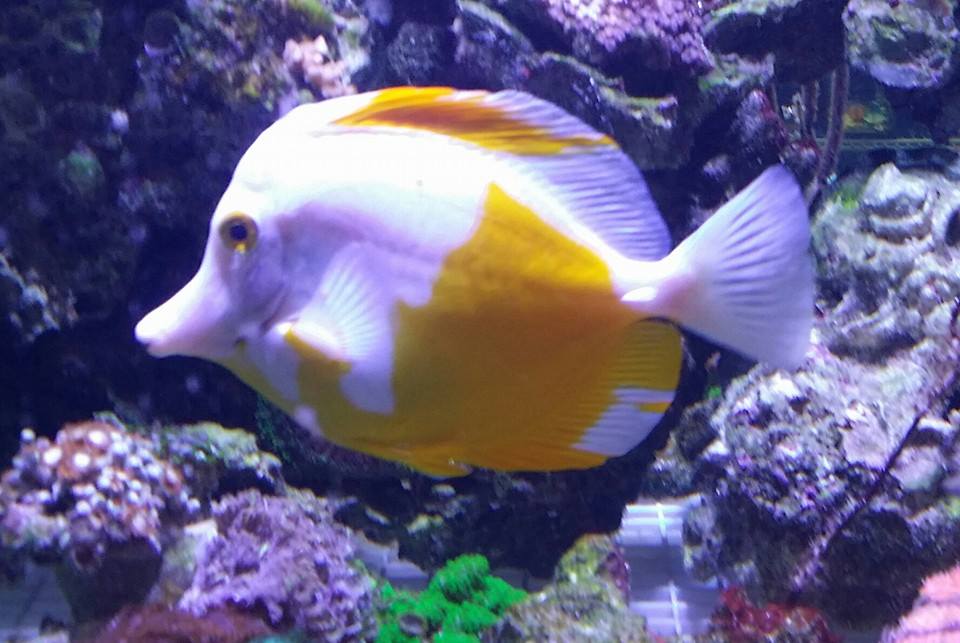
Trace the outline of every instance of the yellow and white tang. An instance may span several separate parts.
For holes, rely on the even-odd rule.
[[[795,180],[782,166],[770,168],[671,252],[669,234],[639,172],[613,141],[553,105],[521,92],[457,91],[445,88],[395,88],[298,107],[262,133],[243,157],[214,214],[203,261],[194,279],[137,325],[136,335],[154,355],[188,354],[222,363],[312,431],[338,444],[397,461],[434,475],[461,475],[473,466],[504,470],[551,470],[593,467],[634,447],[653,429],[673,399],[681,367],[681,335],[671,321],[754,358],[790,368],[803,358],[810,334],[813,293],[807,210]]]

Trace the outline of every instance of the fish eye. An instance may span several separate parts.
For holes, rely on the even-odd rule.
[[[250,216],[240,213],[234,213],[227,217],[220,226],[219,231],[221,238],[226,245],[236,252],[244,253],[253,248],[256,243],[258,235],[258,229],[256,224]]]

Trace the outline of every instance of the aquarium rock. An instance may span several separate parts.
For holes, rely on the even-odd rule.
[[[759,367],[725,385],[711,399],[687,409],[658,465],[648,476],[649,489],[705,490],[703,503],[687,518],[684,535],[689,567],[700,578],[717,578],[744,587],[759,602],[797,601],[821,609],[830,617],[853,627],[872,627],[893,620],[910,605],[924,577],[960,559],[960,527],[954,501],[945,495],[940,483],[960,437],[960,411],[954,410],[960,345],[957,317],[960,294],[960,259],[955,232],[960,196],[960,183],[926,170],[903,171],[885,164],[866,179],[853,177],[815,212],[814,249],[819,267],[819,318],[807,362],[794,373]],[[852,190],[854,200],[839,197]]]
[[[67,300],[49,295],[36,274],[21,275],[0,251],[0,305],[7,313],[2,323],[9,328],[1,336],[12,338],[12,343],[21,348],[26,344],[30,344],[43,333],[59,329],[62,322],[72,319],[75,313]]]
[[[165,457],[179,465],[186,483],[195,497],[205,500],[251,488],[273,495],[284,493],[285,488],[280,461],[274,454],[259,449],[255,435],[239,428],[229,429],[212,422],[168,426],[151,432],[152,437]]]
[[[709,49],[722,53],[735,53],[754,57],[770,53],[775,55],[777,76],[780,81],[805,82],[818,79],[844,62],[844,38],[841,14],[846,0],[735,0],[731,2],[716,2],[705,18],[704,39]]]
[[[570,642],[615,641],[626,643],[646,643],[657,639],[647,633],[645,619],[629,610],[629,572],[620,547],[608,536],[583,536],[558,563],[550,584],[539,592],[532,594],[509,610],[494,628],[492,640],[507,642],[534,641],[566,641]]]
[[[531,73],[538,65],[539,54],[528,38],[503,15],[486,5],[472,0],[461,0],[458,15],[451,28],[456,38],[454,56],[455,66],[453,70],[457,78],[462,78],[464,82],[492,89],[517,88],[522,87]]]
[[[398,84],[411,85],[423,85],[437,82],[447,77],[446,71],[453,63],[456,45],[454,32],[449,27],[415,22],[408,22],[403,25],[387,48],[387,58],[391,75],[397,79]]]
[[[265,613],[269,623],[277,629],[295,628],[308,634],[312,640],[337,642],[361,639],[371,632],[373,584],[356,560],[348,531],[334,521],[330,504],[309,492],[290,489],[286,495],[277,497],[264,496],[259,491],[248,491],[225,497],[214,505],[213,513],[218,533],[207,545],[200,559],[192,585],[179,601],[179,607],[199,615],[225,606],[256,614]]]
[[[888,86],[909,89],[924,89],[940,87],[950,78],[953,71],[953,59],[958,39],[958,33],[954,19],[952,2],[941,0],[926,2],[900,2],[892,3],[887,0],[851,0],[844,12],[843,19],[846,30],[848,59],[854,67],[870,74],[875,79]]]
[[[688,0],[637,0],[633,2],[624,2],[617,0],[536,0],[533,9],[522,9],[526,11],[543,11],[555,25],[551,30],[562,32],[578,58],[605,68],[628,60],[647,69],[667,69],[697,75],[707,71],[712,67],[711,55],[704,45],[701,33],[702,23],[699,3]]]

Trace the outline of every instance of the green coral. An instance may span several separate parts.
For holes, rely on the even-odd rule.
[[[508,608],[526,597],[526,593],[491,575],[488,560],[481,555],[463,555],[451,561],[436,573],[425,590],[418,595],[393,588],[388,582],[380,590],[380,614],[381,626],[377,639],[377,643],[411,643],[432,638],[435,643],[474,643],[479,641],[478,634],[495,624]]]

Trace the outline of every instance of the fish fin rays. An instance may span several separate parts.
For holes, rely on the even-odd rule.
[[[514,163],[517,171],[539,181],[549,183],[549,193],[574,215],[585,230],[596,235],[606,244],[627,258],[641,260],[659,260],[669,252],[671,245],[669,232],[640,172],[634,164],[612,140],[603,135],[606,145],[568,146],[553,154],[520,154]],[[518,119],[536,125],[552,136],[587,139],[601,135],[580,120],[553,104],[528,94],[516,91],[504,91],[489,95],[489,103],[514,115]]]
[[[474,144],[484,149],[522,155],[543,155],[556,154],[569,149],[586,149],[615,146],[610,138],[597,132],[550,103],[518,91],[491,92],[454,90],[446,87],[394,87],[364,94],[364,105],[332,122],[336,125],[348,127],[379,127],[411,129],[435,133]]]
[[[766,171],[720,209],[674,251],[679,264],[691,269],[692,280],[672,316],[676,321],[696,333],[757,360],[779,367],[792,368],[799,364],[807,351],[813,321],[814,279],[812,262],[808,251],[810,236],[807,208],[796,180],[783,166],[774,166]]]
[[[363,444],[362,449],[367,453],[386,460],[403,462],[418,472],[431,477],[440,478],[448,478],[461,477],[469,474],[472,470],[470,466],[456,461],[449,456],[455,450],[450,444],[434,445],[428,448],[419,448],[413,451],[392,445],[374,444]]]
[[[669,252],[671,241],[665,224],[639,171],[618,147],[538,158],[532,162],[527,159],[517,162],[516,170],[536,181],[548,184],[547,191],[575,216],[577,225],[572,232],[578,237],[593,234],[608,246],[629,259],[652,261],[661,259]]]
[[[610,391],[610,397],[604,410],[592,426],[588,427],[574,448],[611,457],[623,455],[645,439],[658,423],[672,402],[679,379],[682,360],[682,347],[679,333],[674,327],[662,322],[647,320],[633,324],[628,330],[623,350],[614,363],[607,385]]]
[[[331,260],[312,300],[290,330],[298,339],[334,360],[344,362],[346,371],[341,380],[341,385],[348,398],[364,410],[381,413],[392,412],[394,405],[391,377],[393,362],[393,333],[390,304],[382,285],[384,277],[369,258],[369,250],[359,243],[350,243],[338,251]]]
[[[671,243],[666,226],[640,172],[614,141],[552,103],[523,92],[510,90],[493,93],[480,91],[460,91],[439,87],[397,87],[370,93],[364,105],[332,122],[339,126],[366,127],[391,127],[422,130],[451,137],[503,155],[513,169],[549,186],[547,191],[576,217],[580,234],[594,234],[614,250],[631,259],[658,260],[668,253]],[[358,104],[356,97],[350,97],[353,105]]]
[[[494,440],[476,445],[466,459],[473,464],[490,469],[543,471],[588,468],[600,465],[608,458],[625,454],[645,439],[672,402],[681,367],[681,341],[678,331],[668,324],[655,321],[642,321],[631,325],[626,331],[621,350],[605,369],[600,379],[588,389],[562,393],[581,396],[579,403],[566,416],[555,418],[533,431],[518,431],[514,434],[493,433]]]

